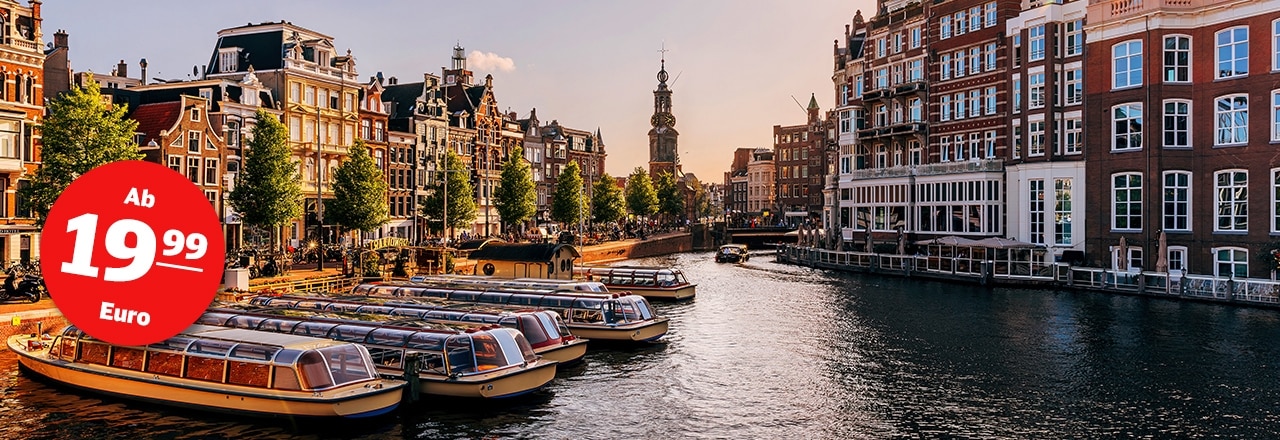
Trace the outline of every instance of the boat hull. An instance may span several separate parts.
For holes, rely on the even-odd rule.
[[[669,328],[669,318],[658,318],[651,321],[634,324],[615,326],[589,325],[576,325],[572,323],[567,324],[570,330],[575,336],[602,341],[643,342],[650,342],[656,340],[666,334]]]
[[[494,372],[464,376],[455,379],[422,377],[419,388],[422,393],[430,395],[465,398],[493,399],[513,397],[533,392],[543,387],[555,377],[557,361],[540,360],[518,373],[511,374],[509,369],[498,370]]]
[[[567,344],[558,344],[551,346],[540,348],[535,348],[534,351],[545,359],[556,361],[562,365],[580,361],[586,352],[588,339],[582,338],[577,338]]]
[[[648,299],[675,300],[682,300],[696,297],[696,284],[690,284],[684,286],[668,288],[654,287],[647,287],[627,285],[606,285],[612,291],[630,291],[632,294],[639,295]]]
[[[382,415],[394,410],[401,401],[401,384],[375,389],[353,386],[320,392],[285,392],[270,389],[252,390],[256,393],[233,389],[220,390],[212,386],[217,384],[173,377],[161,377],[146,373],[121,370],[90,364],[76,364],[60,360],[42,358],[48,350],[26,351],[24,336],[13,336],[8,341],[9,349],[18,354],[19,364],[30,372],[58,383],[85,390],[134,400],[220,412],[265,417],[335,417],[358,418]]]

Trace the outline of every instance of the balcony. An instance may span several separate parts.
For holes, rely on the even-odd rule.
[[[1245,3],[1249,0],[1096,0],[1090,0],[1087,10],[1087,22],[1091,24],[1099,24],[1110,20],[1136,16],[1163,11],[1175,11],[1184,12],[1221,4],[1236,3]]]
[[[5,157],[0,157],[0,172],[7,173],[20,173],[24,171],[23,163],[21,159]]]
[[[886,126],[863,129],[858,131],[859,138],[874,138],[909,135],[922,135],[926,134],[927,128],[927,124],[922,121],[909,121]]]
[[[914,166],[901,166],[885,168],[878,168],[855,170],[848,174],[851,180],[862,180],[896,178],[912,176],[926,176],[983,172],[1004,172],[1004,162],[999,159],[985,159],[982,160],[929,164]]]

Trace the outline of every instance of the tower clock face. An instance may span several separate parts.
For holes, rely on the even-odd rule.
[[[669,113],[659,113],[651,116],[651,124],[656,127],[661,126],[665,126],[669,127],[674,126],[675,122],[674,116]]]

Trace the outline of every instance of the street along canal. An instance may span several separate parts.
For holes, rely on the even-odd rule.
[[[0,351],[0,438],[268,438],[272,437],[417,438],[527,437],[538,438],[872,438],[953,436],[979,438],[1203,437],[1276,438],[1280,430],[1280,311],[1115,295],[953,285],[920,280],[832,273],[771,262],[771,256],[758,255],[745,265],[716,264],[709,252],[636,260],[631,263],[681,267],[699,286],[695,302],[655,304],[658,313],[673,319],[664,343],[639,347],[592,348],[582,366],[564,369],[546,390],[501,404],[440,401],[412,405],[385,419],[348,422],[336,426],[248,420],[130,402],[54,387],[17,373],[14,354]]]

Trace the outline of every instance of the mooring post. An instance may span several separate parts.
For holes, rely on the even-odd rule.
[[[403,399],[404,403],[412,403],[419,400],[419,384],[420,380],[419,376],[419,372],[421,365],[419,353],[406,353],[403,362],[404,367],[403,372],[403,378],[406,382],[406,387]]]

